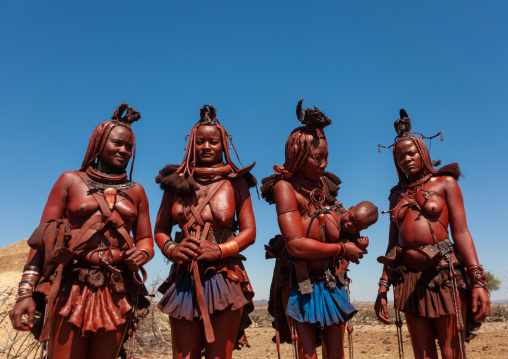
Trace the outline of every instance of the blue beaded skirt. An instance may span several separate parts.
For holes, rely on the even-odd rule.
[[[348,299],[346,288],[341,283],[337,283],[337,287],[333,289],[329,289],[323,278],[317,278],[313,285],[313,292],[308,294],[301,294],[296,283],[293,284],[290,295],[287,307],[286,314],[292,318],[299,322],[312,324],[321,329],[335,324],[340,325],[352,318],[358,312]]]

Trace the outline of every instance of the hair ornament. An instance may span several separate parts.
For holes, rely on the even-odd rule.
[[[284,167],[284,165],[280,166],[280,167],[275,164],[273,167],[273,168],[276,173],[283,174],[285,178],[289,179],[290,178],[293,176],[293,173],[287,171]]]
[[[322,129],[331,124],[332,122],[325,114],[315,107],[313,109],[306,107],[302,112],[302,108],[303,96],[299,101],[296,110],[296,114],[299,121],[304,125],[310,129],[316,131],[319,136],[322,132]]]
[[[136,121],[138,121],[141,117],[140,112],[136,111],[134,107],[129,107],[128,103],[121,103],[114,112],[111,118],[112,121],[117,121],[121,123],[125,126],[129,128],[131,128],[131,124]],[[126,110],[126,113],[124,117],[121,117],[122,115]]]
[[[216,117],[216,109],[211,105],[212,104],[208,105],[205,104],[200,110],[200,120],[198,123],[201,125],[206,125],[211,126],[215,125],[219,122],[218,121]]]
[[[394,127],[397,135],[393,144],[389,146],[383,146],[379,144],[377,145],[378,149],[378,152],[380,152],[380,148],[386,148],[390,149],[399,141],[405,137],[409,136],[410,134],[414,134],[419,136],[423,139],[427,139],[431,140],[436,137],[440,135],[440,140],[443,141],[443,132],[439,131],[436,135],[429,137],[425,136],[422,134],[411,130],[411,121],[407,113],[404,109],[400,109],[399,113],[401,117],[394,122]]]

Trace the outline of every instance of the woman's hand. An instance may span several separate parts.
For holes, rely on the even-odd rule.
[[[214,261],[220,259],[222,253],[218,245],[210,242],[206,240],[204,240],[200,242],[200,253],[196,260],[200,260],[209,261]]]
[[[482,287],[477,287],[473,286],[472,295],[472,311],[475,315],[474,319],[476,322],[480,322],[484,320],[491,312],[491,308],[490,299],[488,293],[486,289]]]
[[[139,268],[148,262],[148,258],[147,254],[136,247],[133,247],[124,252],[123,256],[128,267],[130,271],[135,272],[137,272]]]
[[[182,242],[175,247],[171,254],[171,260],[176,261],[190,262],[192,260],[197,258],[200,253],[200,243],[198,239],[194,237],[190,236],[183,239]]]
[[[9,316],[12,323],[14,329],[25,331],[30,330],[33,326],[34,319],[36,306],[35,302],[32,297],[28,297],[22,300],[21,300],[15,304],[14,308],[10,311]],[[22,322],[22,316],[27,313],[28,320],[26,324]]]
[[[368,252],[367,250],[359,249],[357,245],[352,242],[346,242],[345,244],[346,252],[344,256],[344,258],[345,258],[351,262],[358,264],[359,264],[359,259],[362,259],[364,254],[367,254]]]
[[[389,317],[388,307],[387,304],[387,291],[385,291],[380,288],[374,307],[376,315],[379,321],[386,324],[390,324]]]

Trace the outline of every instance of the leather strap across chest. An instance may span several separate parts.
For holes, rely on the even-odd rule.
[[[89,233],[85,236],[88,229],[96,229],[101,232],[105,227],[109,226],[115,229],[122,237],[129,246],[130,247],[134,247],[134,241],[127,231],[124,222],[119,216],[115,216],[107,204],[104,198],[96,188],[88,184],[88,175],[84,172],[78,172],[81,178],[90,190],[91,194],[97,202],[102,213],[93,215],[85,222],[76,236],[77,240],[72,248],[72,250],[76,249],[96,233]]]
[[[201,217],[200,214],[204,207],[209,203],[211,199],[217,192],[228,180],[224,179],[219,181],[212,185],[206,197],[198,199],[196,206],[191,202],[191,198],[187,195],[184,199],[186,204],[190,210],[191,217],[186,224],[188,228],[192,228],[192,226],[196,221],[199,226],[204,227],[205,223]]]

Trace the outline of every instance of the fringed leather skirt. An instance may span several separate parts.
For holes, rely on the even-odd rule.
[[[428,266],[423,266],[415,267],[401,261],[401,263],[388,269],[390,280],[394,285],[394,308],[398,310],[419,318],[437,318],[443,316],[452,315],[456,314],[454,305],[453,292],[453,284],[450,275],[448,265],[442,263],[437,265],[431,261]],[[462,304],[467,306],[467,313],[466,318],[463,318],[466,325],[466,341],[474,337],[473,332],[480,328],[481,324],[474,321],[474,316],[472,312],[471,299],[471,289],[461,264],[457,261],[454,265],[454,275],[458,291],[464,292],[468,302]]]
[[[398,267],[400,277],[394,281],[394,308],[417,317],[430,318],[437,318],[442,316],[455,314],[452,290],[452,282],[450,278],[448,266],[444,267],[411,268],[408,264]],[[458,289],[464,290],[466,287],[460,268],[455,267],[455,276]]]
[[[246,258],[239,255],[214,262],[202,262],[198,264],[200,271],[201,283],[208,312],[211,317],[215,316],[226,310],[235,310],[244,307],[240,327],[241,331],[252,323],[248,315],[254,310],[253,299],[254,293],[242,262]],[[157,306],[163,312],[176,319],[197,320],[202,319],[196,294],[194,280],[190,272],[188,264],[179,265],[175,263],[171,268],[169,276],[158,289],[163,295]]]
[[[148,308],[150,301],[144,296],[148,295],[145,285],[139,286],[132,282],[132,272],[125,268],[121,270],[121,274],[114,274],[101,267],[90,267],[84,268],[67,266],[64,271],[58,299],[59,303],[64,303],[58,313],[62,317],[67,318],[68,322],[79,328],[81,335],[86,336],[96,335],[108,331],[115,331],[119,325],[125,324],[133,307],[133,302],[137,296],[138,309]]]

